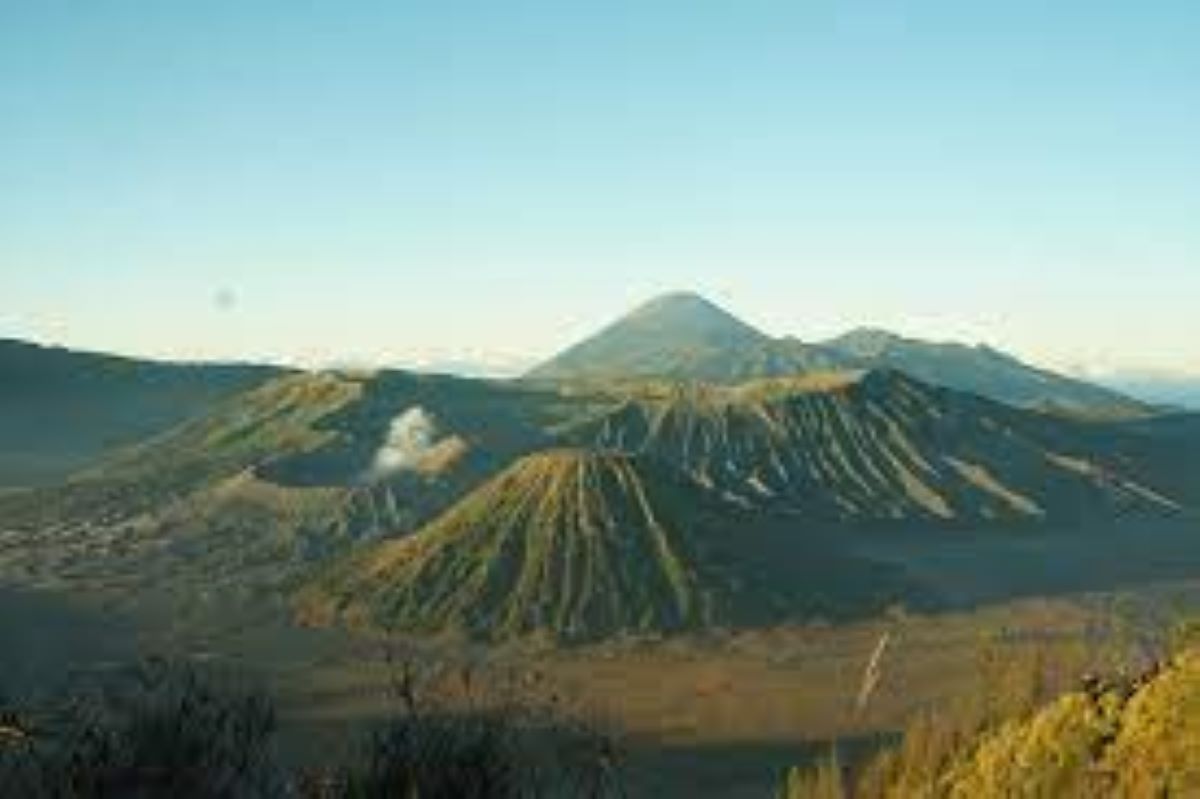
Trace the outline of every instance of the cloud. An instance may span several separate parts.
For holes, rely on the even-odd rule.
[[[393,417],[384,441],[374,455],[368,474],[369,479],[382,479],[398,473],[417,469],[424,457],[437,447],[439,431],[436,419],[421,406],[414,406]]]

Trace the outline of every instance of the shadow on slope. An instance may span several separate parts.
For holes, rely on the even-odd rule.
[[[285,370],[272,367],[228,364],[182,364],[141,360],[0,340],[0,486],[50,485],[108,453],[160,433],[211,410],[224,401],[282,374]]]

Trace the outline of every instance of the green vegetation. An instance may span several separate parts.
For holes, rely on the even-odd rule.
[[[38,799],[57,797],[166,797],[267,796],[284,795],[283,773],[274,762],[271,742],[277,726],[274,709],[265,695],[252,688],[206,679],[193,669],[159,661],[148,661],[118,679],[86,686],[34,707],[9,704],[5,709],[7,737],[0,740],[0,782],[7,794]]]
[[[1156,488],[1166,480],[1184,488],[1158,465],[1184,457],[1185,441],[1157,439],[1160,448],[1131,469],[1123,453],[1141,446],[1132,428],[1109,429],[1101,436],[1094,425],[1036,414],[924,384],[894,372],[870,372],[857,377],[824,373],[805,378],[758,381],[735,387],[652,387],[630,395],[613,409],[567,429],[565,436],[581,445],[650,455],[685,470],[700,482],[750,507],[785,509],[812,520],[947,523],[1032,523],[1105,518],[1132,513],[1172,516],[1184,504]]]
[[[503,384],[399,373],[357,374],[291,374],[229,400],[205,416],[114,454],[57,487],[14,492],[0,496],[0,571],[27,584],[122,588],[163,583],[182,593],[226,588],[239,592],[278,587],[361,539],[394,535],[413,530],[520,455],[550,440],[548,429],[574,407],[590,402]],[[430,408],[451,444],[421,468],[376,477],[369,470],[394,418],[413,407]]]
[[[315,539],[350,532],[338,523],[359,501],[350,491],[334,489],[303,495],[257,480],[256,467],[289,452],[301,452],[322,445],[332,434],[314,428],[316,421],[355,398],[358,384],[332,376],[294,375],[278,379],[223,404],[217,411],[140,445],[128,448],[58,487],[18,492],[0,498],[0,514],[9,544],[0,553],[6,571],[34,584],[69,579],[93,580],[108,585],[162,578],[164,568],[186,575],[179,588],[188,591],[217,575],[228,580],[264,565],[274,574],[286,573]]]
[[[924,712],[907,728],[901,742],[852,769],[831,760],[788,773],[780,793],[788,799],[849,796],[885,799],[905,797],[997,797],[1192,796],[1200,789],[1200,651],[1186,648],[1178,655],[1131,671],[1128,664],[1105,677],[1086,675],[1081,686],[1058,693],[1047,681],[1047,662],[1035,656],[1027,662],[993,659],[976,692],[957,704]],[[1006,673],[994,672],[998,664]]]
[[[47,436],[45,453],[88,465],[57,486],[0,490],[0,581],[77,592],[100,618],[135,618],[174,651],[248,653],[305,684],[288,707],[310,716],[298,737],[337,734],[321,724],[378,711],[367,646],[407,645],[435,659],[515,663],[552,697],[573,696],[572,718],[611,709],[669,758],[710,759],[703,746],[745,746],[743,765],[766,781],[795,755],[797,742],[839,739],[827,758],[787,776],[792,796],[1185,795],[1194,791],[1198,663],[1186,655],[1139,681],[1116,675],[1077,691],[1080,666],[1049,660],[1041,649],[983,648],[976,691],[960,691],[980,603],[1022,597],[1120,591],[1194,575],[1200,487],[1195,467],[1200,428],[1194,415],[1135,418],[1143,410],[984,349],[922,344],[872,332],[820,347],[769,339],[695,296],[672,296],[654,303],[568,354],[538,380],[499,382],[393,372],[307,374],[201,367],[194,371],[83,359],[13,399],[7,424],[28,424],[42,390],[94,397],[98,437],[69,452]],[[365,740],[360,761],[345,769],[298,776],[274,760],[272,709],[193,684],[163,693],[156,685],[131,705],[92,705],[98,716],[0,717],[1,761],[32,788],[62,796],[62,778],[119,796],[127,780],[197,777],[178,763],[197,756],[223,781],[251,780],[243,794],[342,795],[538,795],[546,761],[530,767],[524,734],[548,721],[478,712],[445,714],[410,705]],[[862,689],[853,690],[859,659],[886,629],[926,612],[920,636],[878,645]],[[20,661],[51,624],[8,601],[28,629],[6,661]],[[904,652],[906,685],[890,685],[891,650]],[[39,729],[86,730],[79,741],[30,735]],[[171,795],[229,795],[175,781]],[[184,702],[196,711],[197,727],[174,728]],[[48,414],[85,414],[80,406],[46,404]],[[898,746],[877,750],[911,716]],[[948,624],[947,609],[968,609],[967,619]],[[344,629],[297,629],[295,621]],[[93,637],[115,638],[116,621]]]
[[[422,632],[456,631],[495,639],[540,633],[567,640],[589,639],[622,633],[658,633],[711,626],[759,625],[807,615],[851,613],[913,596],[892,570],[821,549],[815,542],[775,529],[715,497],[682,474],[652,461],[576,450],[557,450],[528,455],[413,536],[385,543],[348,559],[301,594],[299,605],[304,619],[323,624],[337,617],[375,627]]]
[[[855,542],[824,533],[849,523],[897,527],[971,525],[1027,526],[1180,515],[1200,500],[1200,485],[1187,468],[1192,438],[1168,435],[1149,423],[1105,425],[1049,417],[924,384],[893,372],[815,372],[727,386],[650,382],[583,391],[385,372],[377,374],[300,374],[281,377],[224,403],[212,413],[110,457],[58,487],[0,495],[0,572],[28,584],[125,590],[163,584],[180,593],[285,591],[327,572],[325,601],[304,603],[313,620],[342,619],[407,630],[454,630],[503,638],[544,632],[558,638],[760,624],[783,620],[854,617],[887,601],[924,602],[931,592],[852,552]],[[380,473],[375,463],[396,422],[415,413],[430,429],[427,450],[405,467]],[[426,553],[366,581],[355,575],[374,538],[387,550]],[[591,467],[542,469],[520,459],[559,447],[578,449]]]
[[[214,670],[154,659],[35,704],[20,704],[0,696],[0,786],[5,794],[35,799],[120,797],[206,799],[219,797],[349,799],[421,796],[433,799],[521,799],[622,796],[615,746],[597,730],[556,725],[554,718],[528,707],[467,710],[425,706],[409,670],[398,673],[397,698],[385,719],[354,734],[362,741],[353,763],[297,769],[286,766],[278,756],[276,741],[279,726],[274,703],[266,691]]]

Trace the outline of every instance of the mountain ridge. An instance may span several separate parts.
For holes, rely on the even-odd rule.
[[[982,395],[1005,403],[1027,407],[1052,407],[1064,412],[1107,418],[1134,417],[1152,414],[1153,409],[1116,391],[1035,367],[990,346],[926,341],[901,336],[879,328],[863,327],[822,342],[804,342],[792,337],[773,338],[695,293],[673,292],[652,299],[526,373],[525,379],[534,381],[596,383],[616,380],[657,379],[734,383],[750,379],[828,370],[898,369],[927,382]]]
[[[332,581],[313,608],[342,621],[363,611],[373,625],[482,634],[495,623],[502,637],[545,632],[559,639],[836,616],[876,600],[920,597],[919,587],[851,552],[852,530],[1036,530],[1045,525],[1196,514],[1200,493],[1193,466],[1200,416],[1157,418],[1134,423],[1088,423],[1034,412],[918,381],[892,369],[767,378],[735,385],[649,381],[600,391],[400,373],[286,375],[229,399],[209,414],[113,455],[59,486],[0,495],[0,574],[40,586],[74,584],[126,592],[150,585],[180,590],[260,591]],[[689,601],[633,602],[636,591],[626,588],[625,543],[650,565],[664,535],[698,577],[684,592]],[[431,541],[450,561],[422,561],[381,582],[357,573],[365,553],[421,546]],[[490,574],[500,581],[461,585],[456,575]],[[671,570],[663,560],[647,578],[664,587]],[[521,588],[509,567],[516,562],[537,588]],[[501,542],[519,555],[490,562]],[[545,597],[555,614],[540,617],[535,597]],[[417,585],[412,596],[394,593],[395,581]],[[477,599],[494,615],[471,615]],[[494,606],[478,585],[497,587]],[[742,597],[733,585],[760,586]]]
[[[1067,413],[1115,417],[1149,415],[1154,409],[1114,390],[1024,363],[1014,356],[985,344],[970,345],[952,341],[934,342],[903,336],[880,328],[859,328],[821,343],[824,348],[843,353],[862,367],[896,369],[926,382],[971,392],[1017,406],[1056,408]]]
[[[983,397],[932,386],[893,370],[874,370],[855,376],[769,380],[736,387],[693,387],[632,395],[608,411],[564,432],[577,445],[652,457],[674,464],[704,484],[745,505],[775,509],[826,522],[1014,523],[1073,522],[1112,513],[1177,513],[1191,501],[1191,491],[1180,488],[1180,498],[1167,496],[1161,484],[1176,485],[1166,469],[1152,466],[1170,459],[1156,450],[1137,467],[1124,464],[1120,452],[1138,450],[1131,442],[1105,447],[1105,442],[1128,439],[1115,428],[1100,437],[1090,424],[1014,408]]]

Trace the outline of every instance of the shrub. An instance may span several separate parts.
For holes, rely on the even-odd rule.
[[[19,710],[0,695],[0,789],[4,795],[32,799],[282,799],[300,796],[312,799],[530,799],[544,796],[592,798],[621,795],[611,740],[587,726],[568,727],[533,707],[504,706],[455,712],[418,705],[414,683],[406,678],[397,692],[400,707],[365,737],[359,762],[340,770],[302,774],[287,772],[275,754],[276,714],[269,695],[213,671],[157,660],[150,661],[66,693],[45,707]]]
[[[579,797],[588,799],[623,795],[617,770],[615,747],[611,737],[601,732],[597,725],[567,724],[548,706],[523,692],[509,696],[503,687],[490,696],[475,696],[465,709],[423,704],[414,665],[406,662],[398,666],[398,677],[392,689],[397,707],[367,738],[361,761],[342,775],[339,796],[356,799],[415,796],[424,799],[535,799],[539,797]],[[463,672],[464,683],[471,684],[470,672]],[[506,691],[520,691],[512,685]]]
[[[223,684],[188,667],[152,660],[93,689],[68,696],[18,727],[23,734],[18,746],[10,746],[0,762],[0,780],[13,794],[28,797],[147,797],[170,796],[174,799],[269,796],[280,791],[284,782],[271,751],[276,722],[272,702],[259,691]]]

